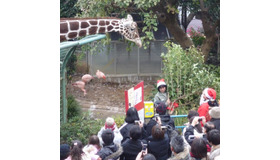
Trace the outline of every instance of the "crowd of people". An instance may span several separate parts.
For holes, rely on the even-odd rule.
[[[89,138],[88,144],[84,145],[78,140],[73,141],[71,145],[63,144],[60,147],[60,159],[65,160],[148,160],[218,160],[220,155],[220,107],[216,100],[216,91],[211,88],[206,88],[202,93],[198,110],[190,110],[187,117],[188,121],[185,125],[186,126],[181,133],[175,127],[174,121],[170,116],[167,111],[170,101],[167,92],[167,87],[164,81],[161,80],[157,86],[159,92],[155,95],[154,102],[156,115],[146,123],[140,120],[137,110],[133,107],[129,108],[127,111],[124,124],[119,129],[117,126],[113,118],[109,117],[106,120],[104,125],[98,133],[97,135],[91,135]]]

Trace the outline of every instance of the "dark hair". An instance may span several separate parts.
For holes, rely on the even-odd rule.
[[[64,160],[69,156],[70,152],[70,146],[67,144],[64,144],[60,145],[60,160]]]
[[[179,153],[183,151],[184,151],[184,141],[182,137],[183,136],[178,135],[174,137],[173,137],[170,142],[170,146],[172,146],[174,152],[178,154]]]
[[[201,138],[195,138],[192,143],[191,146],[191,152],[194,158],[203,158],[207,156],[207,149],[206,142]]]
[[[160,93],[160,88],[163,87],[165,87],[166,88],[165,93],[167,92],[167,85],[161,84],[163,85],[158,86],[158,88],[157,88]]]
[[[106,146],[112,144],[114,139],[114,134],[112,130],[110,129],[106,129],[103,131],[101,136],[103,141],[105,145],[102,146]]]
[[[194,127],[196,129],[198,133],[202,133],[202,128],[200,122]],[[190,118],[190,124],[191,124],[193,120],[196,116],[192,116],[194,117]]]
[[[194,110],[190,110],[188,114],[187,118],[190,119],[195,116],[199,116],[199,113],[198,112]]]
[[[219,145],[220,143],[220,134],[219,130],[215,129],[212,129],[207,135],[207,137],[208,141],[214,145]]]
[[[80,160],[82,159],[81,156],[82,152],[83,154],[82,148],[83,150],[83,145],[81,141],[77,140],[73,140],[75,141],[72,141],[71,150],[71,154],[70,152],[71,158],[73,160]]]
[[[130,107],[127,111],[126,115],[125,122],[130,123],[134,123],[135,120],[140,120],[138,114],[138,113],[135,107]]]
[[[88,144],[95,145],[99,146],[98,147],[99,150],[100,146],[100,142],[98,136],[94,135],[92,135],[89,139],[89,140]]]
[[[209,121],[205,123],[204,127],[206,131],[207,134],[210,130],[215,129],[215,126],[213,122],[212,122]]]
[[[164,134],[165,132],[166,131],[162,130],[160,125],[155,125],[154,127],[153,125],[152,132],[152,137],[156,140],[160,140],[164,139]]]
[[[155,156],[149,153],[147,154],[143,157],[143,160],[156,160]]]
[[[130,136],[133,140],[137,140],[141,138],[142,132],[140,127],[138,126],[140,125],[133,125],[130,129]]]

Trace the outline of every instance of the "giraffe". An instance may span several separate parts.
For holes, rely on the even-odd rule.
[[[126,38],[126,39],[136,43],[136,44],[139,48],[143,45],[142,44],[138,31],[137,23],[133,21],[133,19],[131,15],[127,15],[127,18],[120,19],[111,17],[107,18],[71,18],[72,19],[66,18],[61,18],[60,21],[60,42],[68,40],[79,37],[81,37],[94,34],[112,32],[118,32]]]

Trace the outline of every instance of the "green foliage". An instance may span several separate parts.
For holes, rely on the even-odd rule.
[[[98,119],[96,120],[91,120],[88,113],[86,113],[81,116],[77,116],[70,119],[69,119],[67,123],[61,124],[60,129],[60,144],[66,143],[70,145],[73,140],[80,140],[83,144],[87,144],[88,142],[89,137],[94,134],[97,135],[98,132],[104,124],[104,121]]]
[[[75,72],[76,70],[77,56],[74,54],[72,54],[66,65],[67,75],[67,80],[70,80],[72,76]]]
[[[115,119],[114,120],[118,128],[122,127],[120,126],[125,122],[124,119],[125,121],[125,116],[113,116],[111,117]]]
[[[68,110],[67,114],[67,118],[70,119],[74,117],[82,115],[81,114],[81,107],[75,99],[73,95],[69,95],[68,97],[67,95],[67,106]]]
[[[153,31],[157,31],[158,27],[157,29],[157,19],[156,15],[153,14],[151,10],[149,13],[144,13],[144,22],[145,26],[143,27],[142,32],[147,36],[141,37],[141,41],[142,39],[144,49],[147,49],[148,45],[149,47],[150,41],[155,39],[154,36]]]
[[[193,42],[195,46],[196,47],[201,46],[203,42],[206,38],[202,32],[204,31],[201,29],[197,31],[193,28],[192,27],[187,30],[187,34],[189,35]]]
[[[60,0],[60,18],[66,18],[73,17],[78,13],[80,13],[79,7],[78,9],[75,5],[77,1],[78,0]]]
[[[164,63],[163,74],[165,80],[168,86],[168,90],[171,101],[178,99],[177,104],[179,101],[179,108],[176,110],[180,110],[181,113],[187,113],[188,110],[195,107],[198,107],[200,96],[204,88],[208,87],[213,88],[217,91],[217,99],[219,99],[220,83],[220,77],[215,73],[207,66],[204,63],[203,54],[194,47],[192,47],[187,51],[183,50],[180,46],[171,42],[167,42],[163,45],[168,49],[167,55],[162,53],[163,63]]]

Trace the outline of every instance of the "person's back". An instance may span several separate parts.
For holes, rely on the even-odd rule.
[[[220,155],[220,134],[219,130],[215,129],[214,129],[210,131],[209,131],[207,135],[207,138],[210,144],[212,145],[211,150],[209,157],[210,160],[214,160],[215,158],[216,157]]]
[[[112,130],[114,134],[114,138],[113,142],[116,144],[120,145],[122,140],[123,140],[123,138],[113,118],[110,117],[106,118],[106,119],[104,127],[101,128],[97,135],[98,136],[100,140],[100,143],[102,146],[103,142],[101,136],[102,132],[106,129],[110,129]]]
[[[120,158],[120,160],[135,160],[135,159],[137,155],[142,149],[142,142],[140,140],[142,132],[140,127],[137,125],[135,125],[131,127],[130,132],[130,139],[123,143],[122,145],[123,149],[123,153]]]
[[[156,158],[158,160],[166,160],[169,156],[168,154],[170,149],[169,144],[169,139],[167,135],[161,128],[159,125],[155,125],[152,129],[152,136],[151,136],[147,139],[148,143],[148,153],[149,153],[153,154]]]
[[[215,126],[216,129],[220,131],[220,107],[212,107],[209,112],[209,114],[211,117],[210,122],[212,122]]]
[[[81,141],[77,140],[74,140],[72,143],[71,147],[71,151],[69,157],[66,159],[64,160],[91,160],[91,159],[88,154],[87,154],[82,151],[83,147],[83,143],[82,145]]]
[[[189,156],[189,150],[186,145],[182,136],[178,135],[174,137],[173,137],[170,142],[170,146],[172,153],[173,151],[173,156],[167,159],[170,160],[188,160]]]
[[[104,142],[103,147],[97,154],[102,160],[106,160],[111,159],[115,160],[119,158],[123,151],[122,147],[117,145],[113,143],[114,135],[114,134],[111,129],[107,129],[105,130],[104,130],[101,136],[103,141]]]

